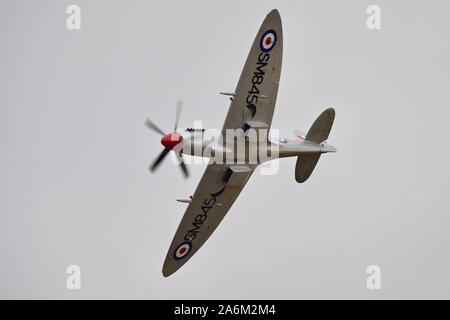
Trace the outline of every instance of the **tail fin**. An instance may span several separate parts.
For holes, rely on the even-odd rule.
[[[324,111],[315,121],[306,135],[305,140],[308,141],[319,144],[327,140],[333,124],[335,116],[335,111],[332,107]],[[303,183],[309,178],[321,156],[321,153],[314,153],[316,154],[303,155],[297,158],[295,173],[295,178],[298,183]]]

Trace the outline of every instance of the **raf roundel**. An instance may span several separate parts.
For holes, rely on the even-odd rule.
[[[266,52],[266,53],[272,50],[276,43],[277,39],[277,34],[274,29],[270,29],[263,33],[263,34],[260,41],[260,47],[261,51]]]
[[[190,241],[185,241],[176,247],[175,251],[174,249],[173,257],[175,260],[179,260],[187,256],[191,250],[192,244]]]

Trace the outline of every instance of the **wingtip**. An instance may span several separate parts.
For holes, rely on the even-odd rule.
[[[334,107],[330,107],[325,110],[326,111],[330,112],[334,114],[336,113],[336,112]]]
[[[168,271],[166,267],[163,267],[162,272],[163,276],[166,278],[173,274],[175,272],[171,271],[173,272]]]
[[[162,272],[163,276],[166,278],[170,276],[176,272],[179,268],[179,267],[174,266],[170,261],[166,260],[163,265]]]
[[[281,17],[279,11],[276,9],[272,9],[267,15],[265,21],[274,27],[278,27],[281,29],[282,27]],[[279,31],[281,32],[281,30]]]
[[[280,14],[278,10],[279,9],[274,8],[276,9],[272,9],[268,14],[269,15],[276,15],[280,16]]]

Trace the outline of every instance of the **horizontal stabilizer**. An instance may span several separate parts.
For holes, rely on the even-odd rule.
[[[297,158],[295,173],[295,178],[298,183],[302,183],[304,182],[309,178],[313,171],[317,163],[320,158],[321,154],[317,153],[318,154],[306,154],[301,156]]]
[[[335,116],[335,111],[333,108],[329,108],[322,112],[322,113],[315,121],[309,130],[305,138],[307,140],[319,144],[327,140],[333,124]]]
[[[332,152],[336,152],[335,148],[323,142],[328,139],[335,117],[335,111],[333,108],[329,108],[322,112],[322,113],[315,121],[309,130],[304,140],[311,142],[315,144],[320,144],[320,153],[314,153],[301,155],[297,159],[295,173],[295,178],[298,183],[303,183],[310,177],[322,153]],[[298,137],[302,137],[301,133],[296,133]]]

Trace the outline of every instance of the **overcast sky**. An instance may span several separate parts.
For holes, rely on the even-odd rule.
[[[450,132],[450,50],[448,20],[450,4],[447,0],[425,1],[322,1],[21,1],[1,0],[0,11],[0,298],[100,298],[203,299],[400,298],[450,298],[450,168],[449,136]],[[191,177],[184,181],[178,168],[167,160],[153,176],[146,168],[161,151],[160,137],[143,126],[147,115],[166,131],[172,129],[177,98],[185,100],[180,125],[186,128],[201,120],[205,128],[221,128],[230,102],[218,92],[234,90],[253,39],[266,14],[275,7],[281,12],[284,36],[284,57],[279,94],[272,125],[283,136],[291,136],[294,129],[306,130],[327,106],[336,108],[336,119],[329,140],[339,152],[323,156],[311,178],[304,184],[297,184],[294,177],[295,158],[281,159],[279,174],[263,177],[257,170],[220,226],[200,251],[172,277],[163,278],[161,271],[166,252],[187,205],[175,202],[193,193],[206,165],[190,165]],[[377,264],[381,269],[382,290],[366,289],[366,267]],[[66,9],[71,3],[81,7],[81,30],[66,29]],[[366,8],[373,3],[381,7],[381,30],[368,30]],[[81,267],[81,290],[68,290],[66,269],[70,264]]]

